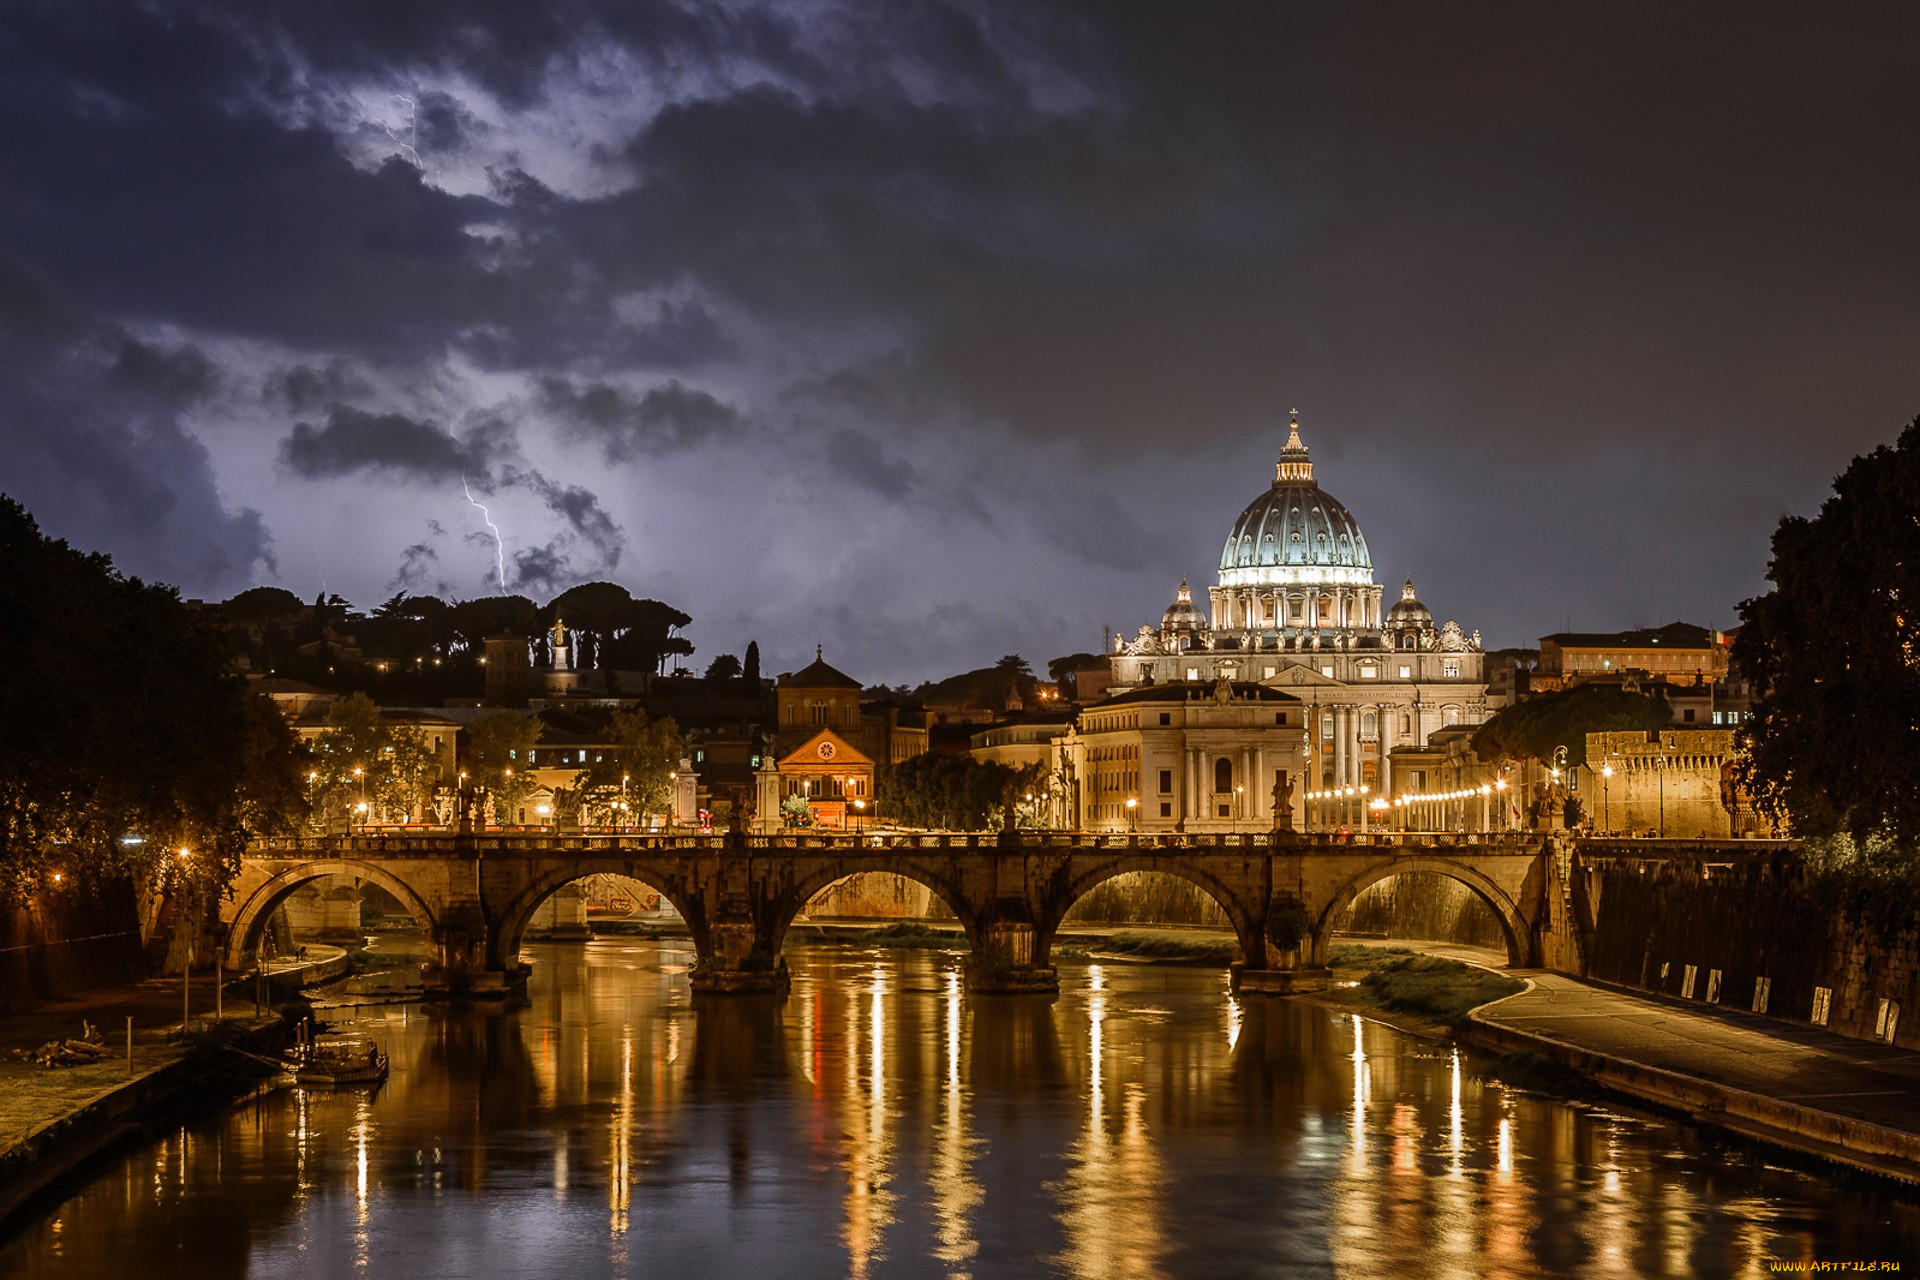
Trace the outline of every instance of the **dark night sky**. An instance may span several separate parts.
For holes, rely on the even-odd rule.
[[[1294,405],[1325,487],[1354,511],[1390,589],[1410,572],[1435,613],[1510,645],[1559,629],[1734,620],[1736,602],[1760,589],[1774,523],[1815,509],[1847,459],[1891,439],[1920,407],[1920,6],[1903,5],[924,4],[347,3],[84,5],[58,0],[0,10],[0,484],[55,534],[207,599],[265,581],[373,605],[400,588],[463,596],[497,592],[494,545],[463,483],[500,523],[507,586],[543,600],[572,582],[606,577],[694,614],[695,665],[757,637],[772,672],[827,654],[865,681],[920,680],[1020,652],[1037,664],[1158,618],[1183,574],[1205,586],[1234,515],[1266,485]]]

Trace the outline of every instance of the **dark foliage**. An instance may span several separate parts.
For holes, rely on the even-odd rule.
[[[1612,685],[1580,684],[1566,690],[1540,695],[1501,710],[1476,730],[1470,743],[1481,760],[1491,762],[1503,757],[1551,759],[1557,747],[1566,747],[1568,765],[1577,766],[1585,762],[1586,734],[1598,732],[1659,730],[1671,722],[1671,706],[1663,699],[1632,693]]]
[[[1753,719],[1744,731],[1743,777],[1762,811],[1809,834],[1849,833],[1861,847],[1877,832],[1911,847],[1920,837],[1920,628],[1920,422],[1917,417],[1891,446],[1856,459],[1835,482],[1835,492],[1813,520],[1788,516],[1775,532],[1768,575],[1774,590],[1744,603],[1732,658],[1756,685]]]
[[[17,897],[59,874],[64,882],[100,882],[145,869],[190,882],[208,895],[226,887],[249,830],[271,830],[299,816],[302,759],[272,707],[262,707],[227,668],[226,642],[212,618],[184,606],[173,590],[122,577],[104,556],[84,554],[42,535],[31,516],[15,502],[0,497],[0,551],[10,571],[0,578],[0,650],[9,656],[9,678],[0,688],[0,728],[8,747],[0,756],[0,899]]]
[[[1042,774],[1040,768],[1017,769],[995,762],[978,762],[968,757],[929,752],[880,769],[877,785],[878,811],[882,816],[905,825],[960,830],[978,830],[994,826],[1004,806],[1032,787]]]

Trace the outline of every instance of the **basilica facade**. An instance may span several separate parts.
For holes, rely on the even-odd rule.
[[[1480,723],[1486,716],[1486,682],[1480,637],[1450,620],[1438,625],[1408,579],[1389,608],[1358,523],[1348,509],[1320,487],[1295,414],[1270,486],[1249,502],[1228,533],[1204,609],[1185,581],[1160,621],[1112,644],[1109,700],[1085,709],[1076,728],[1059,741],[1059,767],[1074,795],[1079,826],[1192,831],[1269,826],[1275,802],[1284,802],[1304,826],[1308,792],[1350,787],[1378,796],[1395,790],[1391,756],[1395,746],[1421,747],[1436,729]]]

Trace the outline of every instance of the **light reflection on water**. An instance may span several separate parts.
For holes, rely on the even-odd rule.
[[[59,1280],[229,1276],[941,1276],[1235,1276],[1260,1273],[1345,1276],[1766,1275],[1767,1260],[1908,1260],[1920,1231],[1915,1205],[1883,1188],[1795,1171],[1661,1120],[1545,1099],[1487,1081],[1473,1059],[1353,1017],[1290,1002],[1232,999],[1215,971],[1108,964],[1063,969],[1060,998],[966,996],[953,954],[820,948],[791,953],[796,986],[788,999],[690,999],[685,945],[626,941],[538,948],[530,1003],[517,1010],[368,1009],[356,1030],[390,1048],[394,1078],[378,1095],[284,1093],[176,1133],[115,1165],[0,1253],[0,1274]]]

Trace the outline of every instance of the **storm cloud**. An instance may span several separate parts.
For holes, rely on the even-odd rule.
[[[1321,480],[1362,522],[1383,582],[1412,572],[1433,608],[1507,645],[1559,628],[1721,621],[1762,583],[1768,533],[1782,512],[1810,510],[1849,457],[1891,437],[1915,412],[1920,199],[1909,66],[1920,13],[1890,7],[1829,15],[1804,6],[1242,6],[1201,15],[1160,3],[614,3],[235,6],[178,0],[97,10],[45,1],[0,14],[0,480],[51,529],[206,595],[276,576],[275,541],[315,547],[347,595],[495,580],[496,560],[530,592],[606,575],[694,614],[693,640],[713,652],[761,639],[770,665],[839,636],[842,668],[876,681],[942,674],[927,622],[1036,662],[1157,618],[1182,575],[1203,585],[1234,515],[1267,484],[1289,408],[1299,407]],[[504,550],[462,497],[463,481],[489,504]],[[307,595],[306,552],[287,556],[286,583]]]

